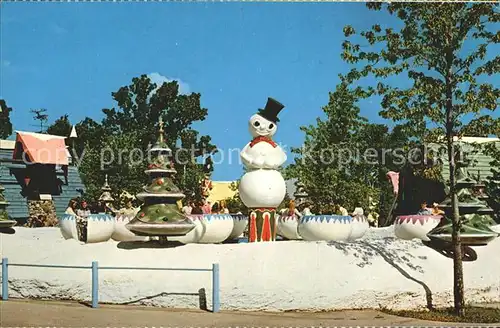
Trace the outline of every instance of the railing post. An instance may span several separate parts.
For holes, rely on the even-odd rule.
[[[213,263],[212,266],[212,301],[213,313],[215,313],[219,312],[220,308],[220,301],[219,294],[220,290],[219,269],[219,264],[217,263]]]
[[[7,301],[8,299],[8,260],[7,258],[3,258],[2,261],[2,299],[3,301]]]
[[[92,265],[92,308],[98,308],[98,282],[99,284],[98,277],[98,262],[93,260]]]

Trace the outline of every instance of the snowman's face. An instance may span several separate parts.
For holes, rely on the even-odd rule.
[[[249,130],[252,136],[253,137],[266,136],[271,137],[275,134],[277,130],[277,126],[274,122],[270,121],[258,114],[254,114],[249,121]]]

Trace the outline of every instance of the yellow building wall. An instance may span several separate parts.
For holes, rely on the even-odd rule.
[[[233,197],[237,192],[232,190],[231,189],[231,185],[234,181],[212,181],[212,184],[213,188],[210,193],[208,199],[213,205],[213,203],[218,202],[225,199]]]

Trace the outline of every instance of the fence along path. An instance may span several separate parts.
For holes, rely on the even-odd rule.
[[[123,267],[99,266],[97,261],[92,262],[91,266],[71,266],[61,265],[39,264],[13,263],[9,263],[8,258],[3,258],[1,264],[2,290],[2,301],[8,301],[8,282],[9,274],[8,267],[27,267],[50,268],[78,269],[91,270],[92,274],[92,308],[99,308],[99,270],[137,270],[160,271],[187,271],[208,272],[212,272],[212,312],[216,313],[220,311],[220,298],[219,263],[213,263],[211,269],[201,268],[169,268],[147,267]]]

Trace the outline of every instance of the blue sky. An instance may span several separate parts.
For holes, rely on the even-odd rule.
[[[180,80],[183,90],[201,93],[202,106],[208,108],[208,119],[195,125],[201,133],[211,135],[215,144],[226,153],[226,160],[215,168],[213,180],[235,180],[242,172],[236,151],[228,161],[227,153],[229,148],[243,147],[250,139],[247,129],[247,121],[259,108],[264,106],[268,96],[274,97],[286,106],[280,115],[280,124],[275,139],[286,146],[299,146],[305,137],[298,127],[312,123],[322,114],[321,107],[327,104],[329,91],[333,91],[338,81],[338,73],[347,71],[348,67],[340,58],[344,25],[351,24],[359,30],[368,28],[376,22],[390,22],[390,17],[382,13],[368,11],[363,3],[199,3],[1,3],[0,94],[14,110],[12,117],[14,128],[20,130],[36,130],[30,108],[47,108],[51,121],[68,112],[73,124],[88,116],[99,121],[102,117],[101,109],[115,106],[110,94],[142,74],[151,74],[159,81],[163,78]],[[361,112],[373,122],[384,122],[378,115],[379,107],[376,103],[364,103]]]

